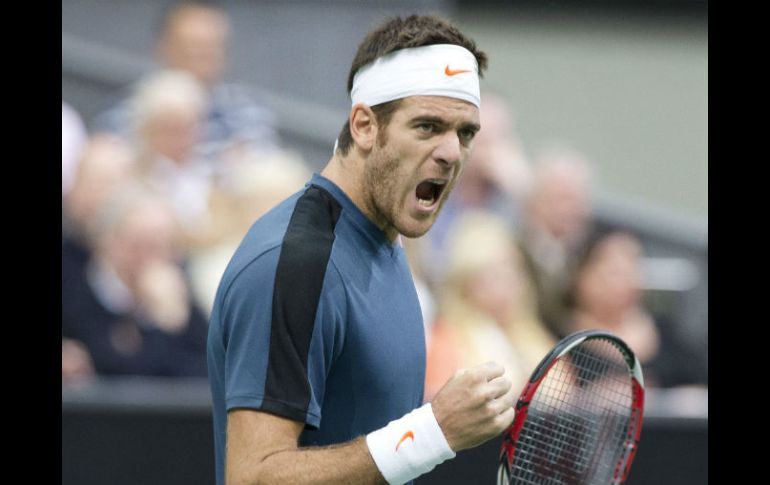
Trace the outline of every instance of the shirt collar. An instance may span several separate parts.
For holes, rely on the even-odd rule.
[[[399,246],[400,236],[395,242],[391,242],[382,230],[373,223],[349,197],[342,189],[329,179],[315,172],[307,186],[314,185],[322,188],[331,194],[342,206],[344,216],[350,218],[353,223],[364,235],[368,239],[377,246],[385,248],[390,254]]]

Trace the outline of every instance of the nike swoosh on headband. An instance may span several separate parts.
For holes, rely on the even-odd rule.
[[[471,72],[471,70],[465,70],[461,69],[457,70],[451,70],[449,66],[450,65],[446,65],[444,73],[448,76],[453,76],[458,74],[463,73]]]

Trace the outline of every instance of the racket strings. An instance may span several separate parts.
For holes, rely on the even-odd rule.
[[[511,472],[511,484],[607,484],[612,482],[616,464],[621,454],[631,413],[632,391],[628,368],[621,352],[609,341],[596,339],[584,342],[558,361],[547,373],[530,402],[527,417],[520,434]]]

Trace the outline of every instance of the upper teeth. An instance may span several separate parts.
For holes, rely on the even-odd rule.
[[[429,207],[435,202],[437,193],[433,193],[429,199],[423,199],[418,196],[418,203],[423,206]],[[438,186],[442,186],[446,184],[446,181],[441,179],[428,179],[424,181]]]

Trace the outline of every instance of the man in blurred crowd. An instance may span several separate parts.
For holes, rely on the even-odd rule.
[[[200,376],[206,376],[205,351],[206,320],[192,302],[188,286],[174,249],[176,225],[172,211],[165,199],[140,186],[127,185],[110,196],[88,226],[94,250],[83,273],[75,275],[62,289],[62,324],[63,378],[65,370],[81,368],[88,359],[97,375]]]
[[[576,152],[560,149],[551,149],[543,154],[536,165],[531,191],[526,203],[523,224],[517,229],[518,241],[525,261],[525,265],[534,284],[541,319],[556,336],[564,336],[564,328],[567,311],[565,297],[576,254],[589,231],[591,212],[591,191],[592,173],[587,161]]]
[[[120,139],[109,135],[99,135],[88,140],[76,167],[71,189],[63,200],[62,241],[62,285],[67,286],[83,272],[93,250],[93,242],[90,238],[89,227],[104,203],[119,187],[134,175],[134,155],[129,146]]]
[[[447,236],[461,216],[468,212],[486,211],[501,217],[512,229],[520,223],[522,207],[531,184],[532,170],[523,150],[522,144],[515,132],[512,112],[506,100],[495,94],[484,93],[480,110],[480,121],[483,129],[474,140],[474,148],[467,167],[451,198],[443,209],[434,226],[424,239],[425,254],[431,256],[425,267],[430,281],[442,282],[446,256]]]
[[[229,20],[225,12],[218,7],[207,3],[191,1],[182,1],[171,6],[164,16],[156,45],[155,53],[161,68],[189,72],[204,88],[207,95],[207,105],[201,144],[198,148],[201,156],[207,159],[222,157],[231,152],[245,149],[261,150],[274,148],[279,142],[274,128],[272,112],[260,104],[239,85],[224,82],[230,33]],[[95,130],[113,132],[128,135],[133,115],[133,107],[127,100],[95,119]]]
[[[138,154],[137,167],[142,178],[168,198],[182,227],[185,238],[192,238],[208,225],[209,199],[215,176],[214,167],[199,156],[195,149],[201,139],[206,107],[205,92],[200,83],[186,72],[177,70],[157,71],[143,79],[131,100],[135,115],[133,124],[134,142]]]

